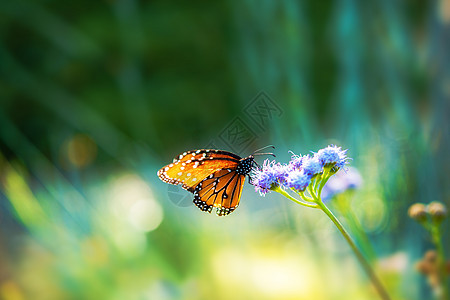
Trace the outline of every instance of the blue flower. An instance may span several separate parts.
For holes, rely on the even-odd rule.
[[[287,179],[291,171],[291,167],[288,165],[283,165],[279,163],[273,165],[273,171],[276,175],[280,184],[280,185],[285,186],[287,185]]]
[[[296,155],[292,152],[291,153],[293,154],[289,163],[289,168],[292,170],[301,170],[303,161],[306,156]]]
[[[314,156],[324,165],[322,166],[332,165],[336,168],[340,168],[344,167],[348,160],[348,159],[346,154],[347,150],[342,150],[341,147],[333,146],[335,145],[331,145],[327,147],[318,151]]]
[[[288,170],[286,165],[282,165],[274,161],[270,162],[270,161],[266,159],[263,164],[262,168],[255,169],[251,175],[252,179],[252,183],[255,187],[255,191],[258,191],[261,195],[265,195],[270,190],[281,185],[285,185],[288,174]]]
[[[345,172],[337,172],[334,176],[330,178],[324,187],[321,194],[323,200],[325,201],[331,199],[335,195],[343,192],[350,189],[355,189],[359,188],[362,184],[362,178],[360,174],[356,168],[349,167]]]
[[[361,175],[357,169],[352,167],[350,167],[340,176],[345,176],[345,178],[348,189],[356,189],[362,186],[363,180]]]
[[[311,175],[305,173],[304,170],[298,171],[300,170],[295,170],[290,172],[288,177],[287,180],[287,186],[294,189],[298,191],[304,191],[311,181]]]
[[[321,173],[323,170],[323,165],[319,160],[319,159],[315,157],[305,156],[304,158],[303,156],[302,169],[303,171],[307,174],[312,176]]]

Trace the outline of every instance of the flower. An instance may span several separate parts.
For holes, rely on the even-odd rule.
[[[329,179],[325,185],[322,191],[321,195],[323,200],[327,200],[331,198],[335,195],[343,192],[349,189],[355,189],[359,188],[362,184],[362,178],[358,170],[355,168],[350,167],[344,172],[339,172]]]
[[[350,167],[343,173],[337,173],[339,174],[344,177],[345,177],[346,183],[348,187],[348,189],[356,189],[362,186],[363,180],[361,175],[357,169],[352,167]]]
[[[255,169],[251,175],[252,179],[252,183],[255,187],[255,191],[257,191],[264,196],[268,191],[285,184],[288,173],[288,169],[286,165],[282,165],[274,161],[270,162],[267,158],[263,164],[262,168]]]
[[[291,158],[291,160],[288,165],[291,170],[299,170],[302,168],[302,164],[304,159],[305,158],[308,156],[295,155],[292,151],[291,153],[293,154]]]
[[[309,184],[310,184],[312,176],[308,174],[303,170],[295,170],[291,172],[290,172],[288,177],[287,180],[287,186],[294,189],[298,191],[304,191]]]
[[[304,156],[302,162],[302,170],[307,174],[312,176],[321,173],[323,170],[323,166],[321,162],[316,157]]]
[[[283,165],[279,163],[278,163],[273,166],[274,170],[274,171],[277,175],[278,181],[282,186],[287,186],[287,179],[289,175],[290,172],[292,171],[291,166],[285,164]]]
[[[329,146],[325,148],[318,151],[314,156],[315,157],[324,165],[322,166],[329,166],[329,165],[333,166],[337,168],[341,168],[344,167],[348,160],[348,158],[346,154],[347,150],[342,150],[341,147],[338,147],[334,145],[329,145]]]

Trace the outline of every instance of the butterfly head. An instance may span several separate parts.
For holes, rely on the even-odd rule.
[[[261,153],[260,151],[264,149],[271,148],[275,149],[276,148],[272,145],[270,145],[265,147],[264,147],[255,151],[253,154],[246,158],[246,159],[251,158],[252,162],[252,166],[257,168],[261,168],[260,167],[254,160],[254,156],[265,155],[270,155],[274,157],[276,157],[274,153],[270,152]]]

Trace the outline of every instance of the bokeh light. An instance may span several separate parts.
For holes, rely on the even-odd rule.
[[[87,135],[77,134],[68,140],[65,145],[65,149],[68,161],[74,166],[78,168],[83,168],[92,163],[95,158],[97,154],[97,147],[93,140]]]

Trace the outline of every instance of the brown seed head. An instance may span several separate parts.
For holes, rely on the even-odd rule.
[[[447,209],[445,205],[443,203],[435,201],[436,202],[431,202],[427,207],[427,209],[433,220],[440,222],[444,220],[447,216]]]
[[[413,219],[419,222],[422,222],[426,220],[427,214],[426,208],[424,204],[420,203],[416,203],[412,205],[411,205],[409,209],[408,210],[408,215]]]

